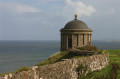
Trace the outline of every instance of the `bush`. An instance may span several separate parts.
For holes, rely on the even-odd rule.
[[[31,69],[31,68],[24,66],[26,67],[23,67],[17,70],[16,72],[18,72],[27,71]]]
[[[120,66],[118,64],[114,63],[113,62],[112,67],[109,73],[111,79],[117,79],[118,77],[118,71],[120,70]]]
[[[8,75],[10,73],[1,73],[0,76]]]
[[[69,53],[71,56],[90,56],[98,53],[95,53],[97,52],[92,51],[80,50],[70,50]]]
[[[84,46],[77,48],[80,50],[93,51],[98,51],[98,48],[95,46],[88,45]]]
[[[81,64],[76,68],[76,71],[78,75],[78,79],[82,79],[86,77],[85,76],[88,66],[86,64],[85,66]]]
[[[98,53],[101,54],[108,53],[108,51],[106,50],[99,50]]]
[[[104,68],[100,71],[94,71],[89,73],[85,76],[83,75],[78,78],[79,79],[120,79],[120,74],[119,76],[120,72],[120,66],[119,65],[115,63],[112,63],[110,64],[106,67]],[[79,69],[83,69],[83,66],[80,66]],[[77,71],[78,71],[78,70],[77,69]]]

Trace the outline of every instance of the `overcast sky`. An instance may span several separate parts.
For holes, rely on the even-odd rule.
[[[88,26],[88,27],[93,29],[92,41],[93,40],[120,40],[120,0],[0,0],[0,40],[60,40],[60,34],[59,30],[64,27],[66,23],[74,19],[74,16],[75,12],[78,16],[78,19],[84,21]]]

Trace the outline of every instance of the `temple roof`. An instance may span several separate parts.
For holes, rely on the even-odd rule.
[[[88,29],[88,27],[83,21],[79,20],[77,20],[77,15],[75,15],[75,19],[69,22],[65,25],[64,29]]]

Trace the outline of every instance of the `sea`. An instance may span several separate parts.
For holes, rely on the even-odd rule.
[[[60,51],[60,42],[58,41],[0,41],[0,73],[13,72],[17,70],[19,68],[26,66],[31,67],[38,63],[43,61],[49,57],[50,56]],[[100,49],[120,49],[120,42],[113,42],[97,41],[93,41],[92,44],[96,46]]]

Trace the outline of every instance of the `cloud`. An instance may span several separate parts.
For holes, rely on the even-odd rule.
[[[2,3],[2,9],[6,10],[8,12],[13,12],[14,14],[14,12],[19,14],[27,12],[39,12],[41,10],[37,10],[39,9],[33,7],[29,5],[22,4],[18,3]]]
[[[107,12],[107,14],[114,14],[116,12],[114,8],[110,8]]]
[[[66,5],[64,9],[64,14],[69,14],[67,15],[71,14],[71,12],[73,16],[73,12],[75,15],[75,13],[79,15],[80,16],[90,16],[95,12],[96,12],[95,8],[93,6],[84,4],[83,2],[79,1],[66,0]],[[71,16],[72,15],[70,15],[70,16]]]
[[[48,3],[49,2],[55,2],[60,0],[41,0],[40,2]]]
[[[24,1],[16,1],[17,3],[10,1],[6,3],[5,2],[0,5],[3,8],[0,8],[1,9],[0,16],[0,38],[1,36],[0,40],[43,40],[47,39],[54,40],[58,40],[60,39],[59,32],[60,34],[59,30],[64,27],[66,23],[73,19],[75,17],[73,16],[75,13],[79,16],[77,19],[83,20],[88,26],[89,27],[93,29],[93,39],[101,39],[101,40],[106,38],[111,39],[120,39],[120,37],[115,35],[120,33],[119,28],[118,30],[120,23],[120,17],[118,17],[120,13],[119,4],[112,6],[108,3],[106,3],[103,1],[92,1],[84,0],[86,1],[81,0],[41,0],[33,1],[35,0],[30,0],[29,4],[26,0],[24,4],[23,3]],[[37,5],[34,3],[42,3],[38,5]],[[100,7],[104,4],[105,6]],[[79,18],[81,15],[82,17],[83,18]],[[64,2],[65,1],[65,4],[63,4]],[[31,5],[32,2],[32,7]],[[87,17],[90,16],[92,17]],[[47,29],[47,33],[46,31]],[[101,31],[102,29],[102,33]]]

